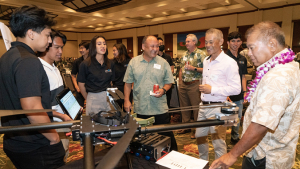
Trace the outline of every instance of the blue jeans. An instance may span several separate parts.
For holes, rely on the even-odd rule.
[[[232,140],[238,140],[239,138],[239,131],[240,123],[238,123],[237,126],[232,126],[231,137]],[[241,120],[243,107],[243,102],[244,100],[243,99],[238,101],[233,101],[233,104],[234,102],[237,106],[238,108],[239,106],[239,110],[238,114],[239,120]]]

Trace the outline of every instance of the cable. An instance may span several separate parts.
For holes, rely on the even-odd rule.
[[[110,144],[116,145],[117,143],[118,142],[113,142],[101,137],[97,137],[97,138],[102,140]]]

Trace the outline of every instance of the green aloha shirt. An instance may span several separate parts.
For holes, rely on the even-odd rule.
[[[197,48],[194,51],[189,54],[189,52],[188,51],[184,52],[183,56],[180,59],[180,67],[182,71],[182,80],[185,82],[190,82],[195,80],[199,80],[202,76],[202,73],[197,72],[193,70],[185,70],[184,68],[186,61],[187,61],[191,62],[189,64],[192,66],[199,68],[203,68],[203,60],[205,59],[206,55],[207,54],[203,51]]]

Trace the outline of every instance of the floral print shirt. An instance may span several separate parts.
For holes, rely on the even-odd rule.
[[[182,73],[182,80],[185,82],[190,82],[195,80],[199,80],[202,76],[202,74],[193,70],[185,70],[184,67],[187,61],[188,63],[189,61],[189,65],[199,68],[203,68],[203,61],[206,56],[205,52],[197,48],[194,51],[189,54],[189,52],[188,51],[184,52],[183,56],[180,59],[180,66]]]
[[[278,64],[268,72],[264,76],[259,83],[251,99],[250,105],[246,111],[243,126],[243,135],[252,121],[253,122],[262,125],[268,128],[268,132],[260,142],[258,145],[254,146],[246,156],[258,160],[266,157],[266,169],[283,169],[292,168],[295,159],[296,147],[299,135],[300,115],[300,77],[299,64],[293,61],[285,64]],[[273,56],[275,57],[287,51],[286,49]]]

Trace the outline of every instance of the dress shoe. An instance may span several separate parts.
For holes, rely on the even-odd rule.
[[[191,129],[185,129],[187,130],[181,129],[183,130],[180,130],[176,133],[179,134],[183,134],[191,132]]]

